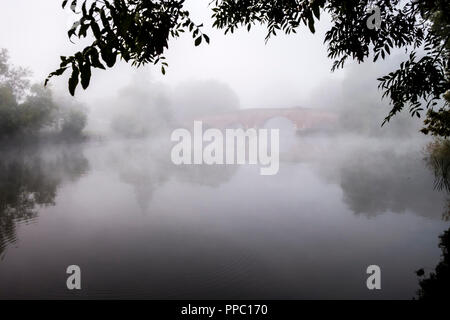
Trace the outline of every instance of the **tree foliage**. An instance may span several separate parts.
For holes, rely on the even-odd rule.
[[[439,247],[442,251],[441,256],[441,260],[436,267],[434,271],[430,273],[428,277],[421,278],[419,282],[420,288],[417,293],[419,300],[434,301],[438,300],[441,301],[447,301],[450,297],[450,289],[449,285],[450,281],[450,229],[448,229],[439,236],[440,240]],[[424,273],[423,269],[417,271],[418,276],[423,276]]]
[[[79,136],[81,132],[86,124],[86,116],[82,111],[72,107],[59,105],[55,102],[50,89],[37,84],[31,85],[29,78],[30,72],[26,69],[14,66],[9,63],[8,52],[4,49],[0,51],[0,139],[22,136],[34,136],[43,129],[48,128],[56,128],[61,120],[63,125],[60,132]]]
[[[34,133],[35,132],[51,122],[51,115],[55,107],[52,101],[50,91],[36,85],[31,86],[28,77],[31,73],[23,68],[12,66],[9,62],[9,57],[6,50],[2,48],[0,56],[0,138],[9,137],[20,134]]]
[[[392,107],[384,122],[389,121],[395,114],[408,107],[411,115],[420,117],[422,110],[427,109],[440,113],[448,109],[449,100],[441,98],[450,88],[448,74],[449,56],[449,29],[450,3],[445,0],[428,1],[372,0],[238,0],[213,0],[210,4],[212,8],[213,27],[232,33],[239,28],[245,28],[250,31],[253,25],[260,24],[267,27],[266,41],[279,32],[295,33],[303,24],[314,34],[317,22],[324,12],[331,16],[331,27],[326,33],[324,42],[327,46],[329,58],[334,60],[332,70],[344,67],[347,60],[352,59],[360,63],[370,59],[374,61],[387,58],[395,49],[405,49],[408,58],[400,64],[398,69],[379,79],[379,87],[391,103]],[[138,66],[148,63],[161,63],[163,74],[167,65],[163,55],[170,39],[189,29],[195,39],[195,45],[199,45],[203,39],[209,43],[209,37],[201,33],[200,27],[189,19],[189,12],[183,9],[184,0],[92,0],[89,6],[85,0],[73,0],[70,5],[75,12],[76,4],[82,4],[81,17],[68,32],[69,37],[85,38],[89,32],[96,38],[91,45],[69,57],[62,57],[60,68],[48,76],[60,75],[70,68],[72,72],[69,82],[69,89],[72,95],[80,82],[83,88],[90,86],[91,68],[105,69],[115,64],[117,57]],[[379,9],[379,24],[374,29],[369,26],[368,21],[373,18],[375,8]],[[429,126],[422,132],[440,135],[442,131]],[[439,121],[433,113],[428,113],[428,125]],[[69,0],[63,0],[63,7],[67,6]]]
[[[24,96],[26,90],[30,85],[29,77],[32,73],[26,68],[12,66],[9,62],[9,55],[7,49],[0,49],[0,83],[3,88],[8,88],[11,92],[11,94],[20,99]]]
[[[72,0],[70,6],[72,11],[77,12],[77,4],[82,3],[81,10],[81,17],[68,32],[68,37],[85,38],[90,32],[95,40],[89,46],[69,57],[61,57],[60,68],[48,76],[46,84],[51,77],[60,75],[70,68],[72,72],[69,81],[69,91],[73,96],[79,83],[85,89],[89,86],[91,77],[91,68],[101,69],[112,68],[116,63],[118,57],[138,67],[148,63],[161,64],[161,70],[164,75],[167,63],[163,54],[168,47],[169,38],[175,38],[187,30],[192,33],[196,46],[201,44],[203,38],[208,43],[210,38],[201,32],[202,25],[196,25],[189,17],[189,12],[183,9],[184,0],[170,0],[154,1],[132,0],[92,1],[89,5],[86,1]],[[62,5],[64,9],[69,4],[69,0],[64,0]]]

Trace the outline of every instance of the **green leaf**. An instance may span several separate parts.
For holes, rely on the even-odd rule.
[[[78,67],[74,64],[72,66],[72,74],[70,78],[69,79],[69,91],[72,96],[74,96],[75,92],[75,90],[79,82],[79,71]]]
[[[210,41],[209,37],[205,34],[203,34],[203,37],[208,44],[210,43]]]
[[[116,56],[109,47],[103,46],[105,47],[101,48],[101,56],[109,68],[113,67],[116,61]]]
[[[320,19],[320,9],[319,5],[315,4],[313,4],[312,8],[314,15],[318,18],[316,19]]]
[[[101,39],[101,33],[100,29],[98,25],[95,21],[92,21],[90,25],[94,35],[98,40]]]
[[[315,32],[314,24],[310,22],[309,21],[308,26],[309,28],[312,33],[316,33]]]
[[[77,0],[73,0],[71,4],[71,9],[75,14],[76,12],[76,10]]]
[[[201,36],[197,38],[196,38],[195,42],[195,46],[199,46],[200,45],[202,41],[202,37]]]
[[[63,67],[65,68],[61,68],[57,70],[52,73],[53,76],[59,76],[63,74],[67,68],[68,67]]]
[[[100,62],[99,58],[99,54],[96,48],[95,47],[91,47],[90,54],[92,66],[93,66],[96,68],[102,69],[106,70],[105,69],[104,65]]]
[[[72,26],[70,30],[68,31],[68,35],[69,39],[74,35],[75,35],[77,29],[80,24],[80,21],[75,21]]]
[[[102,9],[100,12],[100,14],[102,22],[104,28],[108,30],[110,29],[109,21],[106,15],[105,10]]]
[[[379,52],[377,52],[374,57],[373,62],[376,62],[379,56]]]
[[[81,25],[78,35],[78,37],[86,37],[87,35],[87,31],[89,27],[89,25],[88,24],[85,24]]]
[[[84,1],[82,5],[82,10],[83,16],[87,16],[86,1]]]
[[[55,76],[59,76],[63,74],[67,68],[68,67],[60,67],[62,68],[58,69],[55,71],[49,74],[49,75],[46,79],[44,83],[44,86],[48,86],[47,85],[51,77]]]
[[[91,75],[91,66],[89,62],[85,62],[80,69],[81,73],[81,84],[83,88],[84,89],[85,89],[89,86]]]

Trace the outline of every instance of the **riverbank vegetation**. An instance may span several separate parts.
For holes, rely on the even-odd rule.
[[[40,84],[35,84],[30,81],[31,72],[27,69],[12,65],[9,61],[8,51],[2,48],[0,51],[0,142],[3,146],[12,144],[21,143],[43,141],[49,140],[53,142],[60,140],[65,141],[84,138],[83,131],[87,122],[86,112],[80,105],[68,102],[65,103],[56,101],[51,88],[45,88]]]

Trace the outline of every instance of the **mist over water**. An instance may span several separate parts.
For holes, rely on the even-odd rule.
[[[181,58],[173,54],[173,74],[163,80],[151,67],[131,71],[122,65],[109,76],[99,73],[88,92],[80,92],[76,99],[68,98],[61,78],[54,86],[54,98],[66,104],[82,102],[88,117],[84,140],[76,141],[41,141],[37,143],[21,143],[14,147],[3,141],[0,150],[0,298],[90,298],[281,299],[326,298],[411,299],[416,293],[418,282],[415,270],[425,267],[431,270],[439,260],[438,236],[449,224],[441,219],[447,208],[446,193],[434,189],[434,174],[425,164],[426,145],[432,140],[418,132],[422,123],[405,112],[381,128],[389,107],[376,88],[376,78],[397,63],[350,65],[346,72],[330,75],[318,48],[325,21],[318,28],[318,42],[313,38],[278,39],[254,59],[268,64],[253,66],[251,52],[246,52],[247,36],[239,33],[228,54],[240,49],[246,63],[229,71],[234,60],[219,56],[218,69],[193,71],[191,64],[206,55],[202,50],[196,59],[188,49],[185,54],[192,60],[176,71]],[[280,129],[280,170],[275,176],[260,176],[258,165],[174,165],[170,159],[172,130],[191,127],[194,120],[203,120],[207,128],[223,122],[234,128],[248,128],[249,119],[264,118],[260,127]],[[291,48],[305,49],[302,58],[313,56],[313,67],[289,54],[281,63],[305,68],[295,74],[288,68],[276,73],[277,63],[268,58]],[[78,292],[67,291],[65,269],[71,264],[80,265],[83,276],[83,289]],[[368,291],[366,285],[366,267],[372,264],[380,265],[383,273],[382,291]],[[315,124],[302,126],[287,117],[282,109],[289,109],[295,114],[310,114]],[[205,60],[207,66],[229,42],[218,36],[219,40]],[[13,54],[22,49],[5,36]],[[52,49],[52,62],[57,61],[59,47]],[[31,59],[31,68],[46,68]],[[184,39],[174,47],[185,48]],[[247,82],[249,70],[256,74]],[[270,109],[273,116],[261,116]],[[268,78],[264,68],[274,75]]]
[[[432,267],[438,259],[437,236],[446,226],[441,220],[445,207],[445,194],[433,189],[434,177],[423,161],[427,140],[417,135],[411,138],[372,135],[341,126],[342,122],[330,127],[297,131],[290,120],[278,117],[268,119],[265,128],[280,128],[280,172],[273,176],[260,176],[257,165],[174,165],[170,159],[170,130],[204,114],[222,115],[240,111],[236,95],[224,85],[212,81],[187,84],[177,96],[158,86],[129,85],[105,102],[111,107],[111,116],[101,130],[90,129],[94,138],[84,142],[67,145],[63,144],[3,153],[0,168],[2,196],[0,284],[0,297],[186,298],[412,298],[418,287],[414,271],[423,266]],[[365,289],[365,268],[374,262],[383,268],[384,289],[376,294]],[[75,294],[65,289],[65,267],[78,264],[83,270],[83,290]],[[195,88],[215,88],[214,97],[195,93]],[[188,109],[183,117],[178,111],[184,101]]]

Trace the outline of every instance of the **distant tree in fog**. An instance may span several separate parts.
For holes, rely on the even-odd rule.
[[[39,130],[52,122],[52,114],[56,107],[52,102],[50,90],[43,89],[42,87],[37,85],[31,86],[28,79],[30,72],[25,69],[12,66],[9,62],[7,51],[3,49],[0,54],[0,137],[11,136],[19,134],[31,134]]]
[[[229,112],[236,111],[240,106],[240,102],[236,93],[227,85],[218,81],[212,80],[204,80],[202,81],[191,81],[182,83],[176,87],[174,95],[174,101],[173,103],[176,109],[176,114],[188,118],[188,119],[192,118],[224,112]]]
[[[169,97],[164,88],[155,83],[151,83],[144,75],[137,75],[130,84],[119,90],[116,96],[112,97],[109,102],[107,114],[112,114],[111,127],[114,133],[118,134],[124,137],[133,138],[145,137],[160,132],[169,126],[172,121],[172,114],[170,108],[171,102]]]
[[[63,115],[63,122],[61,132],[64,136],[75,137],[79,136],[83,130],[87,123],[87,117],[85,113],[81,110],[77,109],[68,109]]]
[[[30,87],[30,82],[28,78],[31,74],[29,70],[21,67],[17,67],[10,65],[8,51],[5,49],[0,49],[0,83],[2,88],[6,88],[10,91],[11,95],[21,99],[25,93],[26,89]]]
[[[9,63],[9,57],[6,49],[0,50],[0,139],[22,136],[30,137],[44,129],[56,131],[60,131],[66,135],[79,136],[86,124],[86,115],[78,108],[66,108],[56,104],[53,98],[51,90],[36,84],[32,85],[29,80],[30,72],[26,69],[14,66]],[[61,123],[62,128],[58,128]]]

